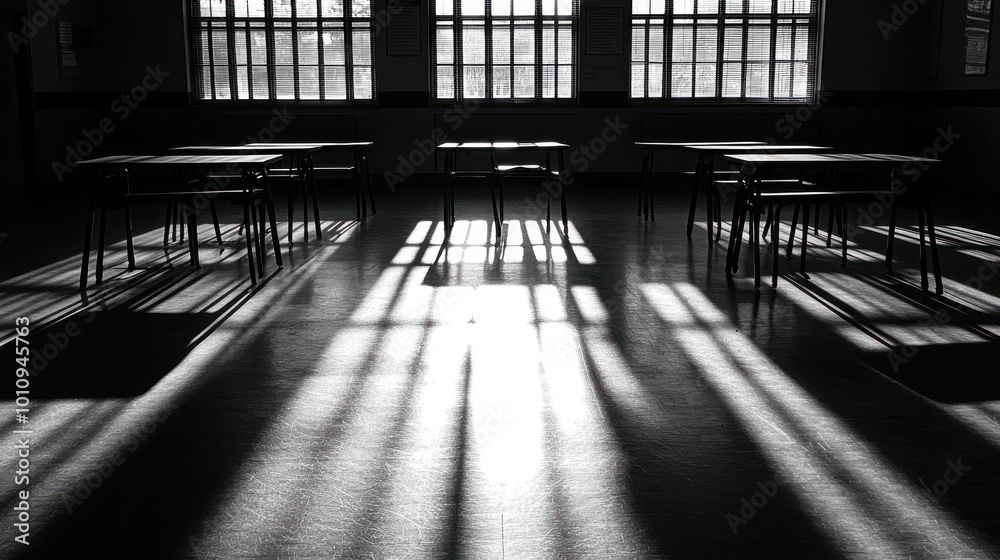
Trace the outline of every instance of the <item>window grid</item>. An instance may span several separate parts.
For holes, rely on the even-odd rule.
[[[204,101],[251,102],[281,100],[311,102],[344,102],[374,100],[375,87],[372,0],[190,0],[196,97]]]
[[[466,99],[519,102],[568,100],[576,97],[576,52],[579,0],[432,0],[431,8],[435,25],[432,35],[432,87],[435,98],[443,100]]]
[[[754,102],[807,101],[813,99],[818,55],[818,0],[633,0],[630,96],[634,99],[655,99],[734,102]]]

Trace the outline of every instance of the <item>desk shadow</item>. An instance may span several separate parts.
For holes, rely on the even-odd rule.
[[[77,313],[38,330],[32,329],[28,338],[30,351],[28,369],[31,373],[32,398],[45,399],[76,398],[121,398],[138,396],[146,392],[175,367],[189,352],[195,339],[218,318],[219,313],[152,313],[116,309],[112,310]],[[8,363],[13,363],[18,356],[15,349],[16,342],[12,340],[0,348],[0,353]]]
[[[971,403],[991,401],[1000,399],[1000,379],[994,373],[1000,360],[1000,342],[980,342],[976,343],[945,344],[915,347],[906,351],[867,353],[862,360],[881,373],[923,396],[942,403]]]

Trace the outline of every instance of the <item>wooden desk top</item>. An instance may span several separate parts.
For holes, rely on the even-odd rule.
[[[171,148],[171,151],[207,154],[216,153],[239,153],[244,154],[248,153],[267,154],[307,153],[322,150],[324,145],[318,143],[297,143],[269,144],[257,143],[259,144],[235,145],[196,145]]]
[[[273,155],[232,154],[230,155],[182,155],[158,156],[115,155],[83,161],[79,165],[99,167],[141,168],[139,167],[158,168],[180,167],[189,168],[213,168],[231,165],[259,167],[265,167],[281,162],[281,156]]]
[[[441,151],[483,151],[492,150],[515,151],[548,150],[555,150],[568,149],[569,145],[564,143],[545,141],[539,142],[466,142],[460,143],[454,142],[450,142],[438,145],[437,149]]]
[[[634,142],[635,146],[646,149],[661,148],[665,148],[682,149],[688,146],[701,146],[724,145],[730,146],[747,145],[767,145],[767,142],[749,141],[716,141],[714,142]]]
[[[292,142],[288,143],[249,143],[242,146],[256,150],[273,148],[278,149],[296,149],[307,146],[319,146],[323,149],[348,148],[368,148],[374,146],[374,142],[370,141],[351,141],[347,142],[308,142],[296,143]]]
[[[782,145],[760,144],[695,144],[683,146],[683,149],[703,154],[759,153],[773,153],[810,152],[832,150],[832,147],[807,145]]]
[[[810,165],[820,167],[832,167],[836,166],[847,167],[853,166],[862,167],[870,167],[889,166],[906,163],[938,163],[942,160],[892,154],[851,154],[837,153],[827,154],[803,153],[801,154],[727,154],[725,159],[742,164],[751,164],[759,166],[795,166]]]

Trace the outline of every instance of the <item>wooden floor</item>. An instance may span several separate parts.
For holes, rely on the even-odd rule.
[[[630,185],[572,197],[570,229],[545,231],[544,214],[533,205],[538,187],[510,188],[502,244],[494,245],[488,198],[481,192],[460,192],[456,229],[445,243],[436,191],[382,194],[378,216],[357,224],[349,199],[331,196],[323,201],[324,239],[303,244],[300,224],[280,272],[269,262],[267,280],[251,291],[234,211],[222,209],[227,244],[220,250],[202,225],[201,269],[190,269],[183,245],[162,249],[159,208],[137,218],[140,270],[126,272],[122,242],[109,255],[111,281],[78,294],[80,209],[66,208],[40,221],[36,211],[17,212],[0,247],[4,265],[0,321],[9,334],[18,315],[32,319],[30,547],[16,543],[15,428],[12,374],[0,414],[2,558],[27,553],[39,558],[589,558],[826,556],[963,558],[1000,556],[1000,389],[997,374],[1000,313],[1000,228],[992,208],[959,209],[943,204],[938,216],[946,282],[943,298],[920,293],[912,216],[903,215],[894,275],[883,270],[885,225],[864,227],[852,242],[850,267],[840,269],[837,249],[826,249],[823,226],[809,251],[809,280],[783,258],[780,285],[754,296],[748,260],[731,282],[723,274],[726,236],[710,252],[703,223],[685,239],[686,193],[660,195],[657,222],[637,220]],[[14,373],[12,344],[5,345],[9,372]]]

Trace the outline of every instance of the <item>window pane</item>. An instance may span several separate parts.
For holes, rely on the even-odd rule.
[[[317,15],[317,4],[315,0],[296,0],[296,16],[300,18],[315,18]]]
[[[326,99],[342,100],[347,98],[347,91],[346,68],[343,66],[328,66],[324,68],[324,93]]]
[[[643,97],[645,93],[645,65],[641,63],[632,63],[631,68],[630,93],[631,97],[636,98]]]
[[[461,14],[464,16],[481,16],[485,15],[485,0],[460,0],[461,4]]]
[[[373,99],[372,75],[370,67],[360,67],[356,66],[354,69],[353,80],[354,78],[354,97],[357,99]]]
[[[513,87],[515,97],[524,98],[530,98],[535,96],[535,69],[531,66],[515,66],[513,78],[514,87]]]
[[[332,30],[324,33],[324,62],[327,64],[346,64],[346,50],[343,30]]]
[[[518,27],[514,29],[513,45],[514,49],[514,63],[518,63],[525,64],[534,62],[535,41],[533,28]]]
[[[462,86],[464,98],[485,98],[485,67],[481,66],[465,66],[463,69],[463,79]]]
[[[318,64],[319,60],[318,32],[314,30],[305,31],[300,29],[298,33],[298,64],[303,65],[313,65]]]
[[[344,4],[343,0],[322,0],[321,7],[321,14],[324,18],[339,17],[343,17],[344,13]]]
[[[299,77],[300,99],[320,99],[320,94],[319,71],[319,66],[299,66]]]
[[[462,62],[466,64],[483,64],[486,62],[485,55],[485,28],[477,26],[475,27],[467,26],[463,28],[463,58]]]
[[[493,77],[493,96],[496,98],[507,98],[511,97],[511,76],[510,67],[505,67],[499,66],[494,68]]]
[[[455,97],[454,82],[454,68],[449,66],[438,66],[436,75],[437,89],[437,96],[440,98],[452,99]]]
[[[436,59],[438,64],[451,64],[454,60],[453,52],[454,46],[453,28],[438,28],[436,31],[437,34],[436,39]]]

